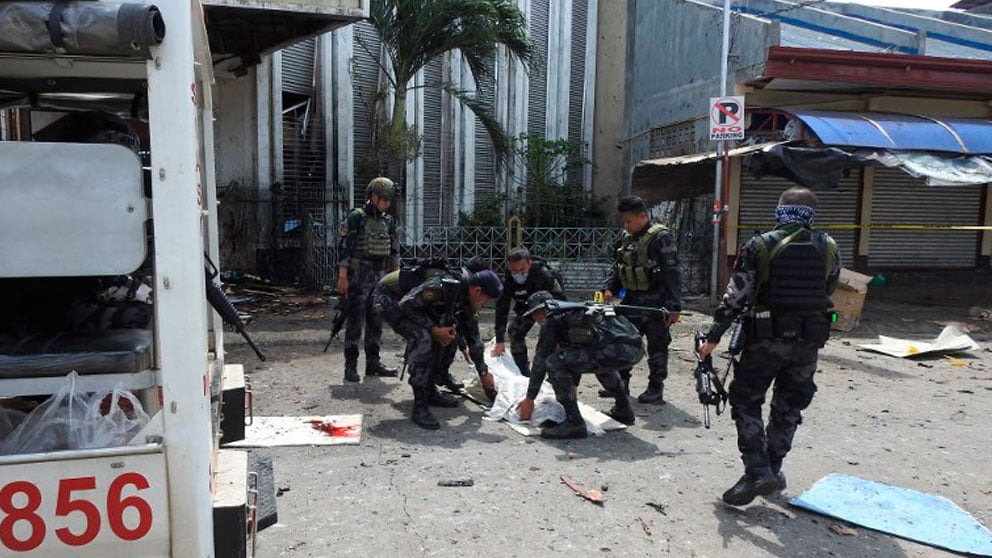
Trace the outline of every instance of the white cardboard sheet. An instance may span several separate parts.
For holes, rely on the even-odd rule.
[[[358,445],[361,439],[362,425],[362,415],[329,415],[327,416],[255,416],[252,423],[246,427],[245,439],[225,444],[225,447],[278,447],[303,446]]]
[[[930,342],[915,340],[902,339],[880,335],[878,344],[861,344],[860,347],[869,350],[900,358],[910,357],[934,353],[946,353],[977,350],[980,346],[958,326],[952,324],[945,327],[936,339]]]

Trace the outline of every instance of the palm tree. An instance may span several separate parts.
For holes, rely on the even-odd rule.
[[[527,20],[512,0],[371,0],[370,20],[379,35],[390,63],[383,68],[393,90],[395,99],[388,132],[391,142],[403,143],[407,135],[405,101],[410,80],[430,62],[455,49],[460,51],[470,68],[476,83],[491,76],[498,44],[505,46],[509,53],[525,64],[530,60],[532,44],[527,34]],[[490,106],[467,92],[456,88],[451,83],[429,83],[424,86],[443,89],[456,98],[473,112],[491,137],[497,162],[503,161],[511,148],[511,141],[492,113]]]

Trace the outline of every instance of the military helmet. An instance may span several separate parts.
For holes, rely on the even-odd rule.
[[[524,315],[529,316],[535,312],[546,307],[546,302],[554,299],[553,295],[549,292],[545,290],[533,292],[527,299],[527,310]]]
[[[375,194],[381,198],[388,200],[392,200],[395,193],[395,189],[394,182],[390,179],[386,177],[377,177],[370,182],[367,188],[367,195]]]

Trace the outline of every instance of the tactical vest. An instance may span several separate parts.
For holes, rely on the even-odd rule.
[[[757,311],[769,310],[776,315],[811,315],[824,312],[831,307],[826,285],[827,277],[837,257],[836,246],[824,233],[801,228],[789,235],[778,230],[765,233],[758,237],[759,246],[757,268]]]
[[[361,230],[358,236],[356,248],[358,253],[367,258],[374,259],[381,259],[390,256],[392,244],[390,239],[388,219],[384,216],[378,219],[370,216],[361,208],[355,208],[362,216]]]
[[[630,291],[650,291],[652,275],[659,263],[649,257],[649,246],[659,233],[669,230],[663,225],[654,222],[643,234],[637,235],[626,233],[623,238],[617,251],[618,271],[619,278],[624,288]]]

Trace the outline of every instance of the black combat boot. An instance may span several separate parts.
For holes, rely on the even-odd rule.
[[[440,428],[440,423],[430,410],[427,399],[427,390],[415,390],[414,397],[415,395],[411,418],[414,423],[423,428],[427,429],[436,430]]]
[[[783,490],[787,488],[787,479],[782,469],[782,459],[770,458],[770,469],[775,476],[778,482],[778,486],[776,490],[779,491]]]
[[[370,376],[389,377],[396,377],[398,374],[398,369],[385,367],[379,360],[369,362],[367,359],[366,364],[365,373],[366,377]]]
[[[459,400],[455,397],[451,395],[443,393],[437,390],[436,387],[430,387],[427,392],[427,403],[431,406],[446,408],[453,408],[458,406]]]
[[[633,410],[630,404],[628,396],[626,394],[622,394],[618,396],[617,395],[615,403],[612,407],[606,414],[615,420],[629,426],[634,424],[636,420]]]
[[[439,386],[446,387],[453,392],[457,392],[464,388],[464,383],[456,381],[451,375],[450,371],[446,370],[438,374],[436,378],[436,385]]]
[[[664,397],[664,385],[659,383],[660,384],[649,383],[647,389],[637,397],[638,403],[647,404],[661,405],[665,404]]]
[[[725,503],[736,506],[742,506],[752,502],[756,496],[768,496],[779,489],[779,479],[773,474],[766,454],[745,454],[741,456],[745,466],[745,474],[738,480],[736,484],[724,493],[722,498]]]
[[[648,357],[649,378],[648,387],[637,399],[639,403],[661,405],[665,403],[663,395],[664,391],[664,381],[667,376],[668,354],[666,349]]]
[[[566,415],[566,420],[550,428],[543,429],[541,433],[541,437],[549,439],[579,439],[587,437],[588,434],[585,423],[578,408],[577,400],[570,400],[566,402],[562,402]]]
[[[359,382],[361,379],[357,371],[357,361],[359,352],[357,347],[347,347],[344,349],[345,363],[345,374],[344,379],[348,382]]]

